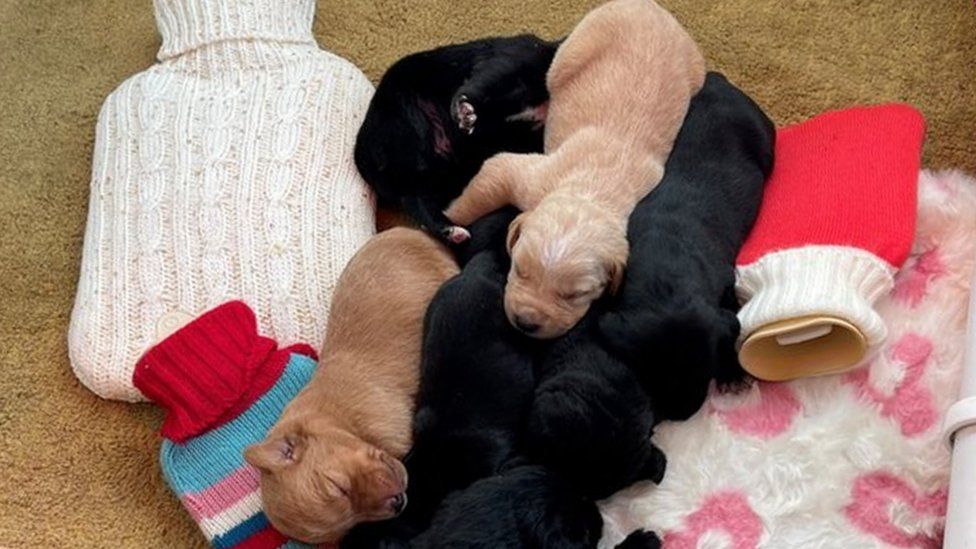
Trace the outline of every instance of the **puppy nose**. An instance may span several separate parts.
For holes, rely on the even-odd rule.
[[[527,320],[521,315],[516,315],[515,320],[515,324],[518,329],[528,334],[534,333],[540,328],[540,324],[533,323]]]
[[[405,493],[401,493],[393,497],[392,501],[392,505],[394,512],[398,514],[401,513],[406,506],[407,502],[407,498]]]

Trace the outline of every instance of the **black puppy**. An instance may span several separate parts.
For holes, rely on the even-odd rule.
[[[538,384],[525,435],[526,450],[530,458],[560,473],[588,497],[602,499],[639,480],[651,480],[658,484],[664,477],[666,458],[650,439],[655,422],[650,400],[631,369],[604,349],[595,334],[595,318],[599,311],[593,310],[565,336],[554,342],[537,367]]]
[[[603,520],[595,503],[591,498],[582,497],[565,479],[541,466],[521,466],[479,481],[462,491],[456,492],[447,498],[427,531],[413,541],[412,547],[416,549],[545,549],[591,549],[596,547],[601,535]],[[660,541],[655,534],[637,530],[628,537],[617,549],[656,549],[660,547]]]
[[[595,548],[600,538],[603,523],[595,502],[639,480],[649,479],[659,483],[664,474],[665,456],[649,441],[654,420],[648,398],[632,371],[604,350],[593,334],[595,315],[588,315],[580,324],[537,356],[536,376],[539,380],[521,444],[526,456],[506,460],[498,475],[487,477],[445,498],[428,529],[413,541],[412,548]],[[636,530],[618,548],[659,548],[660,541],[655,534]],[[478,230],[475,239],[484,235]]]
[[[355,149],[355,162],[360,172],[382,201],[401,207],[420,224],[446,241],[456,244],[470,237],[466,230],[454,226],[443,214],[443,209],[458,196],[486,159],[501,151],[538,152],[542,150],[542,126],[548,94],[545,77],[558,43],[544,41],[532,35],[483,39],[409,55],[395,63],[381,79],[358,134]]]
[[[533,352],[534,342],[513,329],[504,313],[502,302],[509,261],[505,248],[505,229],[517,212],[509,209],[490,215],[473,226],[482,235],[495,226],[494,237],[478,242],[487,249],[474,254],[460,274],[446,283],[435,295],[426,313],[420,387],[415,415],[413,447],[404,461],[409,476],[406,511],[391,521],[361,525],[353,530],[342,543],[343,547],[405,547],[413,537],[426,529],[437,507],[450,492],[467,487],[474,481],[496,474],[518,457],[516,446],[534,391]]]
[[[658,419],[686,419],[701,407],[713,377],[722,385],[740,381],[745,377],[737,360],[735,343],[739,333],[734,292],[734,260],[757,215],[765,182],[772,169],[775,127],[757,104],[718,73],[709,73],[701,91],[694,97],[665,169],[665,176],[657,188],[639,203],[629,219],[630,256],[623,282],[609,312],[600,319],[599,327],[609,347],[637,373],[655,406]]]

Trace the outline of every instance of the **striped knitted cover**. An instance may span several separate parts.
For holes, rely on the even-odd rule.
[[[311,547],[287,538],[272,527],[262,510],[259,487],[260,473],[244,461],[243,452],[246,447],[261,440],[277,420],[284,408],[311,378],[316,366],[313,350],[303,345],[278,350],[273,340],[258,336],[253,312],[241,302],[230,302],[214,309],[195,320],[148,351],[136,366],[133,382],[147,397],[168,410],[162,429],[164,438],[160,458],[164,477],[214,548],[258,549]]]

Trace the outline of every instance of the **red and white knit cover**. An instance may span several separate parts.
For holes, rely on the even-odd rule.
[[[768,182],[758,219],[737,260],[737,293],[743,305],[739,317],[742,327],[741,342],[762,326],[812,315],[828,315],[850,322],[862,333],[871,349],[885,340],[886,327],[872,305],[892,289],[893,277],[911,251],[916,219],[917,185],[925,123],[923,116],[913,107],[901,103],[828,112],[777,132],[775,167]]]

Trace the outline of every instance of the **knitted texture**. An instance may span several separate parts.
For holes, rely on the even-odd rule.
[[[767,185],[759,217],[737,260],[738,268],[737,294],[744,304],[739,316],[744,338],[766,324],[813,315],[832,315],[851,323],[861,331],[870,346],[879,344],[885,337],[885,326],[871,305],[892,288],[894,272],[903,264],[911,248],[915,226],[916,191],[925,121],[913,107],[894,104],[833,111],[778,132],[775,167]]]
[[[79,286],[69,332],[69,350],[73,369],[84,384],[103,397],[134,401],[143,398],[131,384],[133,365],[152,343],[158,318],[175,310],[196,314],[231,299],[243,299],[257,310],[260,330],[280,341],[308,341],[318,344],[325,329],[332,290],[340,272],[357,249],[374,231],[373,199],[351,161],[354,138],[372,94],[372,85],[354,65],[317,47],[311,34],[314,0],[155,0],[156,17],[162,38],[158,64],[124,82],[106,99],[98,120],[88,216]]]
[[[214,547],[260,549],[304,546],[286,538],[272,527],[262,511],[259,487],[260,473],[244,461],[243,452],[246,447],[263,439],[285,407],[309,381],[315,369],[314,352],[307,345],[278,350],[275,341],[257,335],[254,313],[242,302],[229,302],[203,315],[148,351],[140,360],[132,377],[135,386],[167,411],[161,433],[165,436],[160,457],[165,479]]]

